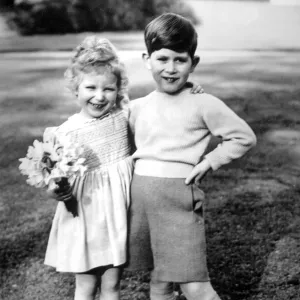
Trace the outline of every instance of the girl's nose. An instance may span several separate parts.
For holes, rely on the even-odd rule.
[[[104,95],[103,91],[99,90],[98,89],[95,93],[95,97],[98,101],[102,101],[104,99]]]

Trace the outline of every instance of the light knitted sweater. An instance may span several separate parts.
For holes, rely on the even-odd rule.
[[[135,162],[135,173],[146,176],[186,178],[193,168],[197,164],[204,158],[208,160],[212,169],[216,170],[220,167],[242,156],[257,143],[255,135],[247,123],[243,120],[219,99],[209,94],[192,94],[187,89],[176,95],[170,95],[155,91],[145,97],[131,101],[130,106],[129,122],[134,138],[137,150],[133,155]],[[219,136],[223,140],[216,148],[204,156],[206,150],[212,136]]]

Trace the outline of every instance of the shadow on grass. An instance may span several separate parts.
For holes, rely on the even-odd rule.
[[[251,296],[257,292],[258,285],[264,272],[269,254],[274,250],[275,243],[284,236],[291,233],[288,228],[294,218],[300,215],[300,204],[298,200],[298,191],[294,189],[289,190],[279,193],[273,203],[265,204],[261,205],[261,194],[254,192],[249,192],[234,195],[225,205],[217,208],[211,209],[207,212],[207,231],[208,253],[208,264],[213,285],[219,292],[223,299],[241,300]]]
[[[13,269],[24,263],[25,260],[33,257],[38,258],[43,258],[46,248],[48,237],[48,232],[50,231],[51,223],[47,217],[44,221],[41,220],[38,227],[31,228],[30,230],[22,229],[16,235],[9,238],[3,237],[0,238],[0,254],[1,260],[0,264],[2,277],[11,269]]]
[[[259,291],[258,286],[263,275],[270,253],[274,251],[276,242],[286,235],[293,233],[293,229],[289,228],[289,226],[295,218],[300,216],[300,204],[298,200],[298,191],[294,189],[289,190],[279,193],[272,203],[261,205],[261,196],[259,193],[251,192],[236,194],[225,202],[227,203],[216,208],[211,208],[207,210],[206,218],[208,265],[212,284],[219,294],[222,300],[244,300],[255,296]],[[125,272],[123,279],[123,286],[126,291],[124,299],[148,299],[149,288],[146,284],[150,281],[149,273],[145,272],[137,272],[135,273]],[[175,290],[180,290],[177,284]]]

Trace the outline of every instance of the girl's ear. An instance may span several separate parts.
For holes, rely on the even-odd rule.
[[[147,69],[151,70],[151,65],[149,59],[150,61],[150,57],[147,53],[143,53],[142,56],[142,58]]]
[[[192,60],[192,65],[190,73],[192,73],[193,72],[195,68],[198,64],[200,61],[200,57],[198,56],[194,56],[194,58]]]

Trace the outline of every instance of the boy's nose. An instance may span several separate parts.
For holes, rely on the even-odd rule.
[[[166,72],[171,73],[177,72],[176,71],[176,70],[174,62],[170,61],[172,62],[168,62],[166,66]]]

